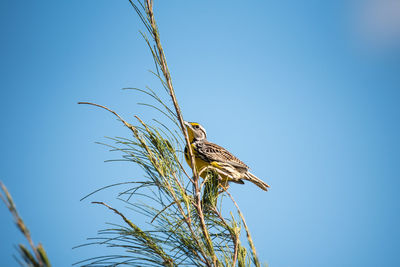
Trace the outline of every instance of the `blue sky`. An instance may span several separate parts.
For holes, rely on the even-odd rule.
[[[344,1],[189,1],[156,1],[156,13],[176,92],[186,120],[200,122],[207,130],[209,140],[227,148],[251,167],[252,172],[273,186],[267,194],[249,183],[244,186],[232,185],[230,189],[244,212],[253,235],[260,258],[272,267],[353,266],[398,266],[399,214],[399,160],[400,34],[399,9],[390,0]],[[142,28],[128,1],[88,0],[22,2],[5,0],[0,2],[1,104],[2,123],[0,137],[3,141],[0,165],[0,178],[9,188],[23,217],[30,228],[35,241],[43,243],[54,266],[67,266],[86,257],[101,254],[102,250],[93,247],[75,250],[70,248],[83,243],[114,218],[108,211],[90,204],[94,199],[114,203],[111,190],[79,203],[81,197],[104,185],[138,178],[142,174],[131,164],[102,162],[119,156],[93,142],[105,141],[104,136],[128,136],[128,132],[109,114],[92,108],[75,105],[79,101],[90,101],[110,106],[128,119],[137,114],[148,120],[153,114],[135,103],[145,100],[139,94],[120,90],[125,87],[143,87],[157,84],[147,70],[154,68],[151,56],[138,32]],[[0,205],[1,266],[17,266],[11,255],[14,251],[12,245],[22,240],[4,206]]]

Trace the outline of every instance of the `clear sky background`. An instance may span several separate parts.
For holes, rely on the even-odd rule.
[[[232,185],[230,189],[244,212],[261,259],[272,267],[363,266],[399,266],[400,214],[399,202],[400,28],[400,2],[387,0],[283,1],[201,1],[156,0],[156,15],[178,99],[186,120],[200,122],[207,129],[209,140],[226,147],[250,166],[254,173],[273,186],[267,193],[250,184]],[[110,114],[90,107],[76,105],[77,101],[92,101],[115,109],[128,119],[137,114],[149,120],[152,116],[147,109],[135,104],[144,100],[136,93],[119,90],[124,87],[142,87],[156,82],[147,70],[154,68],[151,56],[137,31],[143,28],[128,2],[111,0],[23,1],[1,0],[0,5],[0,85],[1,139],[0,178],[8,187],[35,240],[43,243],[54,266],[68,266],[84,258],[103,254],[107,251],[94,247],[71,250],[115,218],[109,211],[89,203],[94,200],[116,203],[113,199],[117,191],[107,191],[80,203],[80,198],[101,186],[140,178],[141,172],[130,163],[103,163],[102,161],[119,157],[93,142],[105,140],[104,136],[129,136],[128,132]],[[23,241],[4,205],[0,204],[0,266],[15,266],[13,245]]]

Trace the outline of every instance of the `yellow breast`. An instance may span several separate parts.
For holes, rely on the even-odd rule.
[[[196,152],[194,144],[191,144],[192,148],[192,152],[194,153],[195,159],[195,163],[197,171],[198,172],[199,172],[206,167],[210,165],[211,164],[201,159]],[[187,147],[185,147],[185,159],[188,165],[192,168],[192,166],[190,156]],[[203,172],[200,176],[204,179],[206,175],[206,172]]]
[[[219,168],[219,165],[215,162],[207,162],[200,158],[197,153],[195,149],[195,145],[191,143],[193,154],[194,152],[196,169],[198,173],[202,171],[205,167],[210,166],[210,167]],[[185,147],[185,159],[187,163],[191,168],[192,166],[190,156],[187,147]],[[203,171],[200,176],[204,179],[206,176],[207,175],[207,171]],[[229,179],[227,176],[219,174],[224,181]]]

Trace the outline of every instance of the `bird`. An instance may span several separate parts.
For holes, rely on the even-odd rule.
[[[240,184],[244,184],[244,180],[249,181],[253,183],[260,188],[267,191],[270,186],[266,183],[251,173],[249,171],[249,167],[223,147],[210,142],[207,139],[207,134],[205,128],[197,122],[191,122],[183,121],[187,130],[190,143],[194,155],[196,168],[200,175],[204,180],[207,175],[206,171],[208,168],[216,170],[221,180],[222,187],[228,188],[228,182],[232,182]],[[186,145],[184,153],[186,162],[191,168],[191,159],[189,155],[188,146]]]

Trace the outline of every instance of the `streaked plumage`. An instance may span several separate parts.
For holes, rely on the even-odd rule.
[[[212,167],[217,170],[222,179],[222,185],[227,186],[229,181],[241,184],[245,184],[243,180],[247,180],[253,183],[262,189],[266,191],[269,185],[264,182],[249,172],[249,167],[228,151],[222,147],[210,142],[206,138],[206,131],[200,124],[191,122],[184,122],[187,128],[192,149],[193,150],[196,162],[196,166],[202,177],[205,178],[207,172],[201,172],[207,167]],[[188,148],[185,146],[185,158],[190,167],[191,165],[191,161],[189,157]]]

